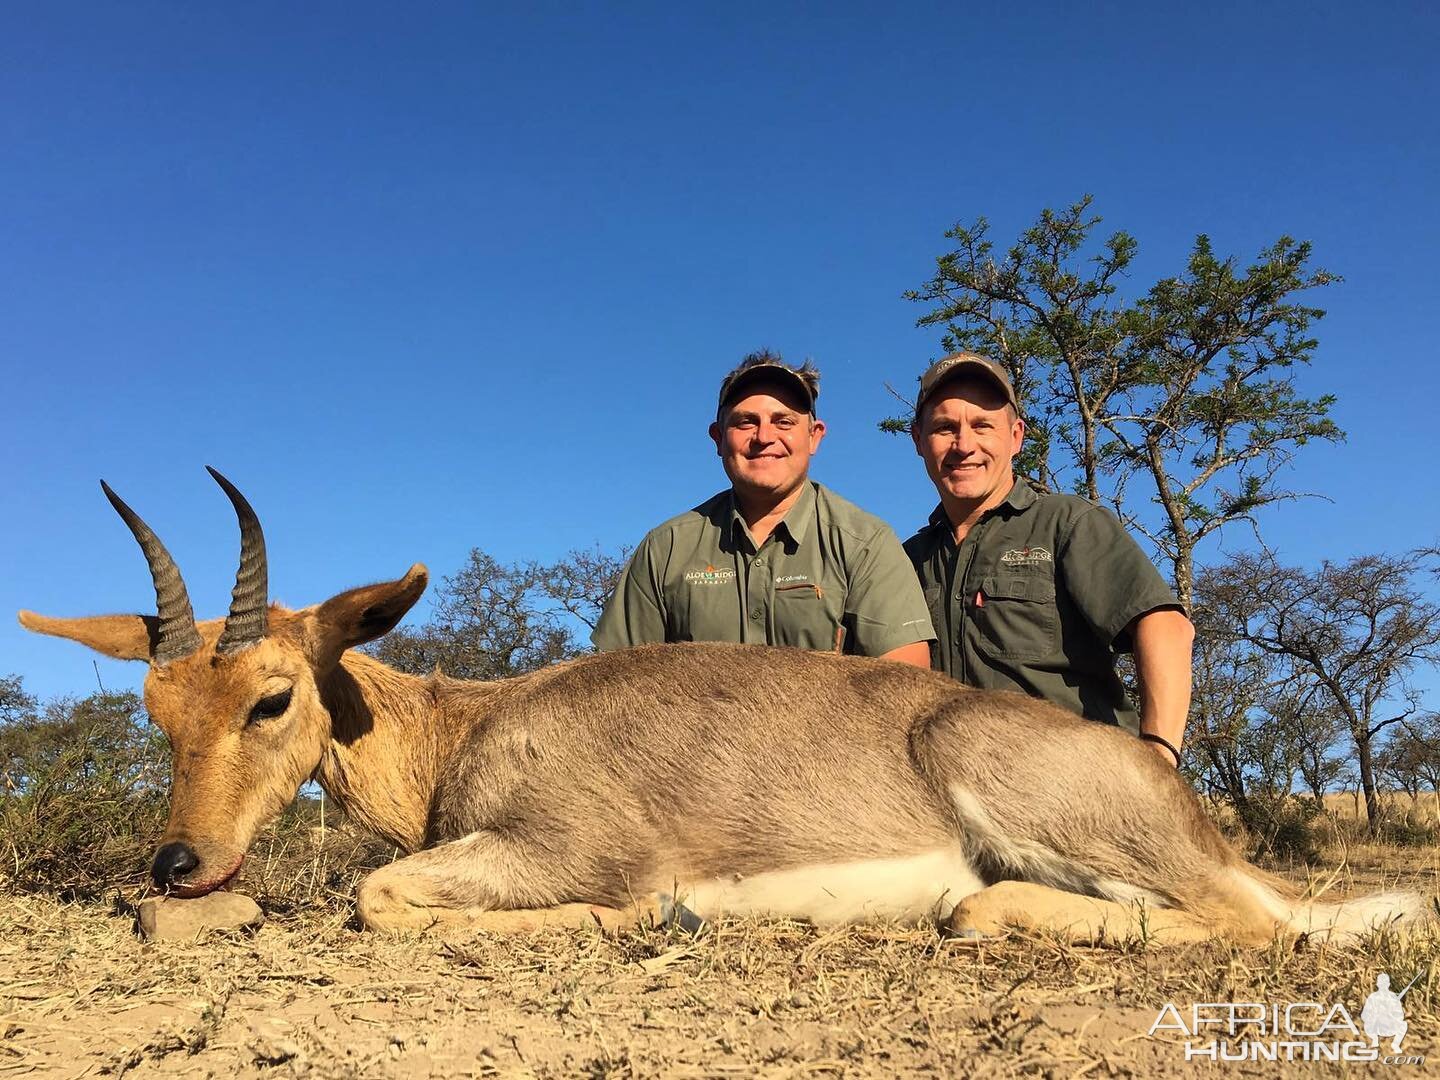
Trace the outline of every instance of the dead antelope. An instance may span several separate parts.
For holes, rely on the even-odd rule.
[[[145,705],[170,742],[174,762],[169,820],[151,870],[157,885],[183,897],[209,893],[234,879],[252,839],[312,777],[360,823],[412,854],[368,876],[358,891],[358,914],[370,928],[404,928],[463,921],[499,929],[620,917],[620,911],[670,911],[670,896],[700,916],[764,914],[827,922],[948,917],[954,930],[985,933],[1016,922],[1087,940],[1149,932],[1162,942],[1225,934],[1247,942],[1267,941],[1278,931],[1355,933],[1382,923],[1419,923],[1427,914],[1420,895],[1390,892],[1338,906],[1310,902],[1243,862],[1218,834],[1185,781],[1132,736],[1016,694],[967,690],[943,675],[892,662],[784,649],[708,644],[653,646],[578,659],[491,684],[402,674],[350,649],[391,631],[424,591],[428,573],[418,564],[397,581],[361,587],[297,612],[268,603],[264,536],[250,504],[225,478],[211,470],[238,512],[243,550],[229,616],[197,624],[179,570],[156,534],[106,486],[104,491],[142,546],[154,581],[159,614],[59,619],[21,612],[26,628],[75,640],[109,656],[148,662]]]

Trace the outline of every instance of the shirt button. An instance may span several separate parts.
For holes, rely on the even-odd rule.
[[[752,620],[759,621],[763,618],[763,611],[759,608],[751,609],[750,615]]]

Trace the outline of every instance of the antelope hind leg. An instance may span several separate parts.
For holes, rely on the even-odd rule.
[[[1048,932],[1077,945],[1118,945],[1133,939],[1164,946],[1203,942],[1215,936],[1214,930],[1196,917],[1174,909],[1113,902],[1020,881],[1003,881],[970,896],[957,905],[942,929],[953,935],[965,937],[998,935],[1010,928]]]

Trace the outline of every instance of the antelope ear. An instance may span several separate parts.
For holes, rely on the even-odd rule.
[[[392,630],[422,595],[428,583],[428,571],[423,564],[415,564],[399,580],[356,588],[335,596],[314,609],[311,627],[313,657],[319,666],[326,667],[335,664],[345,649],[373,640]]]
[[[151,660],[158,641],[159,621],[157,617],[132,614],[69,618],[53,618],[22,610],[18,616],[20,624],[30,631],[70,639],[105,655],[124,660]]]

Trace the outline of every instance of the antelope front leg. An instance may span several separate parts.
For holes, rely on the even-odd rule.
[[[393,931],[451,927],[505,934],[526,934],[547,928],[577,929],[600,928],[611,933],[641,924],[650,918],[649,909],[643,911],[638,907],[626,910],[599,905],[568,903],[545,908],[494,910],[475,908],[423,908],[412,905],[378,914],[361,915],[368,929]],[[653,917],[657,922],[660,916],[657,906]]]
[[[658,923],[664,918],[659,896],[643,896],[624,908],[603,904],[553,902],[557,894],[563,895],[563,885],[545,867],[525,858],[516,846],[486,832],[479,833],[406,857],[371,873],[362,881],[357,892],[357,912],[366,928],[378,930],[411,930],[442,926],[462,926],[506,933],[526,933],[549,926],[619,929],[651,920]]]
[[[1163,946],[1207,941],[1216,935],[1214,930],[1192,915],[1174,909],[1125,904],[1067,892],[1027,882],[1004,881],[986,888],[958,903],[943,929],[958,936],[986,936],[1002,933],[1008,928],[1052,933],[1073,944],[1114,946],[1136,939]]]

